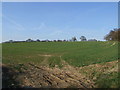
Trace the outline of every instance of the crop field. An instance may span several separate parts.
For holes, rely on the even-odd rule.
[[[37,66],[41,67],[44,67],[44,71],[38,71],[40,70],[34,69],[33,71],[36,70],[35,74],[37,72],[44,72],[44,74],[48,73],[47,70],[50,69],[53,74],[52,74],[53,76],[57,71],[62,70],[66,70],[71,72],[69,73],[74,73],[73,71],[77,71],[75,72],[79,74],[82,74],[83,77],[87,77],[89,80],[93,88],[94,87],[101,87],[110,88],[110,87],[114,88],[118,87],[118,74],[117,70],[118,58],[118,42],[112,42],[114,41],[109,42],[105,41],[105,42],[100,41],[96,42],[92,42],[88,41],[89,42],[30,42],[10,43],[3,43],[2,46],[2,63],[7,67],[11,67],[11,68],[20,72],[28,72],[24,70],[30,70],[32,66],[37,67]],[[49,87],[49,84],[45,85],[47,84],[41,85],[43,84],[37,85],[39,84],[32,84],[31,83],[31,87],[47,86],[48,85]],[[79,87],[76,82],[76,85],[73,85],[73,87]],[[54,86],[55,87],[62,87],[61,83],[60,85]],[[67,86],[62,86],[65,87],[69,87],[69,85],[67,84],[63,84]],[[9,87],[12,87],[10,83],[6,83],[9,84]],[[115,69],[113,71],[109,72],[111,69]],[[28,79],[28,77],[30,78],[30,76],[26,75]],[[106,77],[110,79],[106,80]],[[87,86],[91,86],[86,83]],[[58,69],[60,70],[56,70],[56,68]],[[56,72],[52,72],[55,70]],[[35,81],[35,77],[33,77],[34,79]],[[30,85],[26,85],[26,86],[30,86]],[[32,73],[32,71],[31,72],[28,73]],[[14,87],[16,86],[14,85],[13,85]],[[110,73],[105,73],[108,72]],[[53,81],[55,80],[54,78]],[[31,82],[30,80],[28,81]],[[41,81],[42,82],[45,80]]]

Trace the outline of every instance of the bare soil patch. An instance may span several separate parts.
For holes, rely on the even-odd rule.
[[[24,73],[23,78],[24,79],[21,86],[23,87],[25,86],[32,87],[30,86],[40,88],[40,87],[47,88],[45,87],[54,88],[66,88],[70,87],[83,88],[89,88],[93,87],[93,83],[86,78],[84,77],[80,74],[74,73],[70,71],[65,70],[57,68],[50,68],[41,66],[37,66],[33,64],[29,63],[27,66],[30,68],[28,70],[24,70],[25,75]]]
[[[9,78],[7,81],[7,82],[13,80],[13,82],[9,83],[9,86],[12,87],[18,87],[29,88],[33,87],[38,88],[82,88],[86,89],[89,88],[93,88],[95,87],[95,83],[94,80],[98,77],[92,74],[96,72],[100,73],[104,73],[115,72],[118,70],[117,63],[118,65],[118,61],[106,62],[108,63],[102,64],[95,64],[87,66],[81,67],[75,67],[71,66],[67,63],[64,61],[61,63],[64,64],[64,68],[63,66],[61,69],[56,67],[52,68],[50,68],[46,66],[36,65],[32,63],[28,63],[23,65],[20,69],[23,72],[18,72],[11,70],[12,69],[5,65],[3,65],[3,72],[4,76],[3,79],[4,83],[6,82],[5,78]],[[15,82],[17,82],[17,85],[15,85]],[[7,69],[4,68],[5,66]],[[5,88],[5,84],[4,85]],[[10,77],[9,76],[10,74]]]
[[[50,57],[54,55],[45,54],[43,56],[42,54],[38,54],[38,56]]]

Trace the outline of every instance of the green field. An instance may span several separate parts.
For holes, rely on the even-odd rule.
[[[117,62],[116,62],[118,59],[118,42],[112,42],[114,41],[109,42],[105,41],[107,42],[97,41],[99,42],[31,42],[11,43],[3,43],[2,46],[2,63],[13,68],[14,69],[20,71],[18,72],[22,72],[21,69],[24,65],[24,68],[27,68],[26,64],[28,63],[32,63],[35,65],[42,66],[54,67],[57,65],[58,68],[61,68],[65,66],[65,63],[66,63],[71,66],[80,68],[82,68],[77,71],[85,76],[90,79],[90,80],[95,82],[95,87],[104,88],[117,88],[119,87],[118,82]],[[11,84],[8,81],[7,85]],[[10,82],[13,83],[13,80],[12,82],[10,78]],[[63,61],[65,62],[64,64]],[[93,79],[96,78],[95,80]],[[5,83],[7,82],[6,80]],[[97,68],[96,66],[97,64]]]
[[[116,42],[27,42],[22,43],[6,43],[2,44],[2,48],[3,56],[2,54],[3,62],[4,64],[8,64],[21,63],[33,62],[38,64],[42,62],[46,57],[45,55],[48,55],[47,60],[49,62],[45,63],[48,64],[52,66],[57,65],[55,64],[60,65],[61,60],[63,60],[70,64],[70,65],[77,66],[83,66],[97,63],[106,62],[117,60],[118,60],[118,43]]]

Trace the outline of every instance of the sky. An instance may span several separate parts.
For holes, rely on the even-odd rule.
[[[2,39],[3,41],[14,40],[25,40],[29,38],[33,39],[34,40],[38,39],[43,40],[47,39],[51,40],[66,39],[70,39],[75,36],[79,41],[81,36],[85,36],[87,39],[91,39],[104,40],[104,36],[109,33],[109,31],[115,28],[118,28],[118,3],[116,2],[15,2],[3,2],[2,5],[2,35],[3,35]]]
[[[0,44],[2,41],[2,3],[0,1]],[[0,46],[0,48],[1,48],[1,47]]]

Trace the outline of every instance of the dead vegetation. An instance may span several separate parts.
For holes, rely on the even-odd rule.
[[[84,88],[89,88],[93,87],[93,83],[91,82],[86,78],[76,72],[77,73],[74,73],[71,71],[62,70],[58,68],[50,68],[41,66],[37,66],[33,64],[30,63],[28,64],[27,65],[29,69],[25,70],[23,68],[24,73],[21,77],[23,78],[21,85],[23,87],[27,86],[30,87],[34,87],[41,88],[39,87],[47,88],[45,87],[54,88],[65,88],[69,87],[73,86],[71,87]]]
[[[47,66],[36,65],[32,63],[23,64],[19,64],[19,69],[18,67],[16,71],[11,70],[13,69],[8,67],[9,66],[3,65],[3,80],[3,81],[7,81],[5,80],[4,79],[9,78],[8,81],[10,81],[9,86],[12,87],[18,87],[29,88],[33,87],[38,88],[85,88],[83,89],[98,87],[95,84],[95,82],[100,74],[101,73],[106,73],[117,72],[118,70],[118,61],[114,61],[100,64],[95,64],[87,66],[81,67],[75,67],[71,66],[67,63],[64,61],[62,61],[62,64],[64,64],[64,67],[60,68],[57,67],[57,66],[53,68],[50,68]],[[17,82],[17,85],[15,85],[15,82]],[[7,67],[7,72],[6,70]],[[9,76],[10,74],[10,78]],[[11,81],[12,80],[14,81]],[[5,88],[5,85],[4,86]]]

